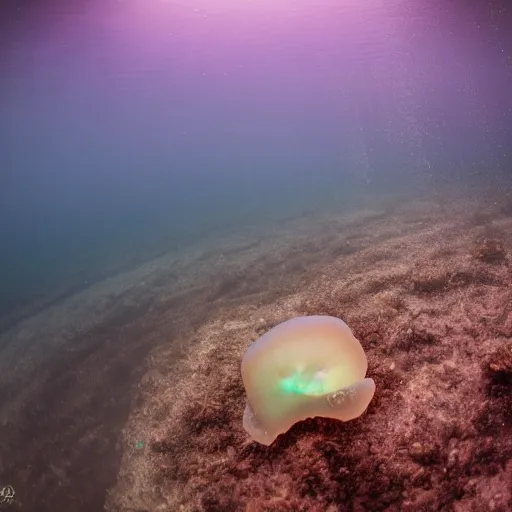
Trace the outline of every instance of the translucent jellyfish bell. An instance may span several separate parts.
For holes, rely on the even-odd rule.
[[[307,316],[294,318],[278,325],[251,344],[242,360],[241,371],[247,397],[247,402],[242,423],[253,440],[266,445],[271,444],[279,434],[286,432],[293,424],[309,417],[320,416],[346,421],[356,418],[365,411],[375,392],[374,380],[365,377],[367,369],[367,359],[360,343],[353,335],[346,323],[337,318],[326,316]]]

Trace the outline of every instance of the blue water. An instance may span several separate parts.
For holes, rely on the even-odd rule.
[[[427,193],[444,184],[507,184],[511,174],[512,100],[512,14],[506,2],[345,1],[297,2],[162,2],[28,3],[8,1],[3,6],[0,52],[0,243],[0,326],[10,325],[31,310],[93,281],[190,242],[264,220],[272,220],[382,192]]]

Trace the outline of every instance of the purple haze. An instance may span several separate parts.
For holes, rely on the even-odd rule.
[[[456,179],[464,183],[486,176],[495,179],[510,174],[512,126],[512,13],[505,3],[428,1],[424,0],[262,0],[176,1],[146,0],[14,3],[8,0],[0,37],[0,98],[1,232],[13,255],[4,255],[3,267],[12,276],[12,260],[20,268],[20,254],[49,253],[48,262],[57,254],[92,247],[99,256],[109,243],[123,247],[123,233],[140,245],[158,245],[158,240],[207,233],[243,220],[286,213],[380,189],[405,192]]]

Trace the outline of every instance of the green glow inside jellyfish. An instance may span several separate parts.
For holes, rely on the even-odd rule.
[[[284,378],[280,382],[281,389],[287,393],[312,396],[322,395],[327,392],[325,384],[325,378],[328,374],[326,372],[321,370],[316,372],[306,372],[299,369],[292,373],[289,377]]]

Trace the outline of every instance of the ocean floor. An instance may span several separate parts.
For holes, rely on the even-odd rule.
[[[430,198],[369,201],[355,212],[312,212],[271,226],[255,226],[241,233],[182,249],[90,286],[13,327],[0,338],[0,486],[10,484],[16,491],[16,500],[0,510],[99,511],[118,512],[187,511],[232,512],[300,511],[309,512],[362,511],[507,511],[512,509],[512,201],[505,195],[485,195],[480,191],[474,195],[439,194]],[[333,315],[345,320],[364,347],[377,391],[365,415],[348,423],[316,417],[296,425],[267,448],[250,441],[241,424],[245,400],[240,374],[240,360],[251,341],[287,318],[309,314]]]

